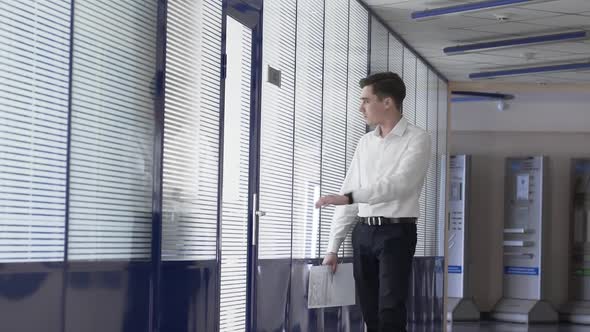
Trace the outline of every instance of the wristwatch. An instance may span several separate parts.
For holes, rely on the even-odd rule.
[[[348,205],[353,204],[354,200],[353,201],[353,196],[352,192],[347,192],[349,193],[345,193],[344,196],[346,196],[348,199]]]

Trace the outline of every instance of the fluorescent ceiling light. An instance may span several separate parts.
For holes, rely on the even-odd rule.
[[[411,15],[411,19],[420,19],[434,17],[451,14],[475,11],[497,8],[500,7],[530,3],[537,0],[489,0],[485,1],[471,3],[467,3],[453,6],[436,8],[422,11],[413,12]]]
[[[471,102],[486,101],[490,101],[509,100],[514,98],[514,95],[498,93],[479,92],[473,91],[451,91],[452,95],[451,102]]]
[[[460,96],[456,97],[451,97],[451,102],[459,103],[460,102],[477,102],[496,101],[500,100],[502,99],[497,99],[485,97],[469,96]]]
[[[568,32],[534,36],[484,42],[448,47],[444,48],[443,50],[446,55],[453,55],[490,50],[512,47],[527,46],[539,44],[552,43],[567,41],[574,41],[588,38],[588,32],[584,31],[574,31],[572,32]]]
[[[469,78],[474,80],[479,79],[489,79],[501,77],[517,76],[531,74],[551,72],[577,71],[580,70],[590,70],[590,62],[585,62],[565,64],[550,65],[531,67],[519,68],[503,70],[491,71],[475,73],[469,74]]]
[[[498,100],[496,99],[508,100],[513,99],[514,95],[507,94],[501,93],[479,92],[477,91],[460,91],[454,90],[450,92],[453,94],[451,95],[458,96],[477,97],[481,98],[492,99]]]

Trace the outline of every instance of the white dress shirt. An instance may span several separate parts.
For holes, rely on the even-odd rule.
[[[385,137],[381,137],[380,128],[366,134],[360,139],[352,161],[342,187],[340,194],[352,192],[354,204],[343,206],[337,206],[332,221],[328,252],[336,253],[356,220],[357,215],[361,217],[419,217],[420,212],[419,199],[429,165],[431,150],[431,140],[429,135],[426,131],[408,123],[403,116],[393,129]]]

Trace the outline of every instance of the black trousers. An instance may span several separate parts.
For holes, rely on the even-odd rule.
[[[354,229],[352,236],[354,255],[353,266],[357,294],[365,322],[369,332],[406,332],[407,313],[406,306],[413,257],[415,252],[417,238],[416,227],[415,223],[406,223],[376,226],[371,226],[358,223]]]

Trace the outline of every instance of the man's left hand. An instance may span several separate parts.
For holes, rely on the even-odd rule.
[[[349,199],[347,196],[343,195],[332,195],[328,196],[324,196],[319,199],[316,203],[316,208],[320,208],[331,205],[348,205],[349,203]]]

